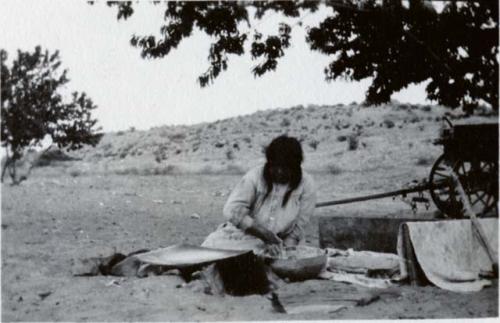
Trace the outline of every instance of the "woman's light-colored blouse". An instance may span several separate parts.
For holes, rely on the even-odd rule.
[[[316,200],[316,191],[311,176],[302,171],[302,180],[298,187],[292,192],[286,205],[282,207],[283,198],[287,191],[289,185],[274,184],[272,190],[264,201],[267,189],[263,176],[263,166],[259,166],[249,171],[240,181],[236,186],[230,195],[224,207],[223,212],[224,216],[232,223],[240,229],[245,230],[255,222],[260,225],[265,227],[283,239],[288,238],[292,238],[299,242],[303,237],[303,231],[314,211]]]

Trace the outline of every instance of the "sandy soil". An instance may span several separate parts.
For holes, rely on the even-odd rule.
[[[498,282],[494,281],[493,286],[476,293],[463,294],[444,291],[432,286],[422,287],[405,286],[398,288],[399,296],[385,296],[368,306],[348,308],[335,313],[298,314],[294,315],[274,313],[269,300],[261,296],[233,297],[210,296],[189,288],[176,288],[183,281],[177,276],[161,276],[145,278],[93,277],[72,277],[71,266],[73,259],[109,253],[116,250],[124,253],[143,248],[151,249],[183,242],[197,244],[223,220],[220,211],[228,193],[239,177],[234,175],[100,176],[56,176],[57,171],[49,172],[39,170],[19,186],[13,187],[3,184],[2,192],[2,321],[172,321],[331,319],[359,319],[439,318],[498,317]],[[368,173],[314,174],[319,191],[319,200],[393,188],[404,180],[417,175],[414,170],[391,171],[392,177],[376,169]],[[340,283],[313,280],[286,285],[282,290],[290,293],[342,295],[346,290],[363,292],[362,288]],[[376,210],[381,213],[388,213],[405,208],[403,203],[390,200],[361,204],[356,207],[359,212]],[[310,245],[318,245],[317,221],[316,217],[308,228],[307,240]],[[348,207],[318,209],[318,213],[347,212]],[[363,185],[367,178],[378,185]],[[429,171],[422,168],[421,173],[425,175]]]

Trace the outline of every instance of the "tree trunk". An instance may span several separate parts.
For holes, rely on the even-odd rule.
[[[6,157],[6,159],[5,163],[2,168],[1,179],[0,177],[0,182],[3,183],[4,179],[5,173],[10,162],[10,158],[8,157]]]
[[[7,152],[6,156],[7,158],[6,162],[5,167],[8,171],[12,181],[12,185],[16,185],[19,184],[16,177],[16,162],[20,157],[20,156],[15,150],[12,154],[12,156],[9,156],[8,152],[8,148],[6,147]],[[3,173],[2,176],[4,175]]]
[[[12,180],[12,185],[16,185],[19,184],[16,177],[16,161],[12,156],[11,161],[9,164],[9,173]]]
[[[6,157],[5,162],[3,166],[1,175],[0,182],[3,183],[6,170],[9,165],[11,161],[11,159],[9,155],[9,151],[7,147],[6,148]]]

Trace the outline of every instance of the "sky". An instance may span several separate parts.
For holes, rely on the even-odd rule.
[[[305,30],[296,24],[292,30],[292,44],[283,58],[279,60],[277,70],[255,79],[250,69],[259,61],[252,61],[249,54],[242,56],[230,55],[228,70],[222,73],[210,87],[200,88],[196,78],[210,66],[207,59],[211,38],[200,32],[195,32],[165,58],[148,60],[141,58],[139,49],[130,46],[129,42],[132,35],[158,35],[163,19],[163,6],[142,2],[137,5],[135,14],[126,21],[117,21],[115,8],[109,8],[103,2],[90,6],[86,1],[64,0],[3,0],[0,5],[0,47],[7,50],[11,59],[17,50],[32,51],[37,44],[51,51],[58,50],[64,67],[68,69],[70,81],[67,91],[85,91],[98,107],[93,113],[104,131],[126,130],[132,127],[143,129],[165,125],[191,124],[209,122],[263,110],[313,104],[322,105],[346,104],[363,101],[369,82],[325,81],[323,71],[332,58],[310,50],[305,40]],[[415,85],[393,95],[392,99],[412,103],[426,103],[424,85]],[[269,14],[258,24],[258,29],[265,34],[275,34],[282,19],[277,15]],[[315,26],[329,13],[326,9],[307,16],[302,20],[303,26]],[[298,19],[290,21],[293,26]]]

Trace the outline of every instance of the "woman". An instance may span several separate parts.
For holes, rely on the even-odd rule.
[[[202,246],[214,248],[242,250],[249,249],[258,253],[267,251],[274,255],[283,246],[293,246],[302,242],[304,238],[304,228],[312,214],[315,207],[316,196],[313,182],[311,177],[302,171],[303,152],[300,143],[294,138],[283,135],[274,139],[266,149],[266,163],[249,171],[240,181],[230,195],[224,207],[223,213],[228,222],[223,224],[214,232],[207,237]]]

